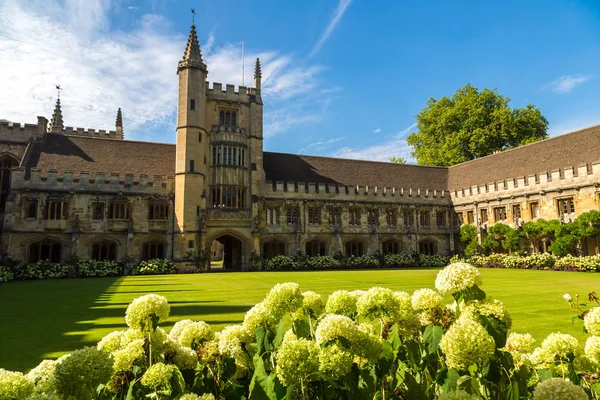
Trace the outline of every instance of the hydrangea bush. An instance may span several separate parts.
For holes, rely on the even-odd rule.
[[[214,332],[207,323],[187,319],[177,322],[168,334],[159,325],[169,318],[170,307],[166,298],[152,293],[136,299],[129,305],[125,315],[126,329],[109,333],[96,346],[82,349],[53,361],[47,359],[27,374],[0,370],[0,400],[125,399],[131,400],[154,399],[194,400],[225,399],[466,399],[502,399],[569,400],[598,399],[600,392],[600,308],[594,308],[585,314],[584,323],[591,336],[584,344],[568,334],[552,333],[537,347],[531,335],[511,332],[511,316],[500,301],[488,298],[481,288],[482,282],[478,269],[466,263],[452,263],[439,272],[433,289],[420,289],[411,294],[380,287],[354,291],[339,290],[325,298],[314,292],[303,291],[297,283],[279,283],[246,314],[242,323],[225,327],[221,332]]]

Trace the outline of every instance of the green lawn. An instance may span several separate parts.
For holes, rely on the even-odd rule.
[[[225,325],[240,322],[248,309],[263,298],[266,292],[276,283],[290,281],[299,282],[304,290],[311,290],[326,295],[338,289],[366,289],[377,285],[410,292],[422,287],[433,287],[437,270],[372,270],[365,271],[280,272],[262,273],[222,273],[187,275],[143,276],[92,279],[15,282],[0,285],[0,368],[26,370],[36,365],[44,358],[52,358],[85,345],[93,344],[109,331],[124,328],[124,312],[130,300],[147,293],[157,293],[167,297],[171,305],[171,316],[164,327],[169,328],[177,320],[188,318],[207,321],[218,331]],[[529,332],[540,341],[550,332],[559,331],[584,338],[580,321],[571,324],[572,313],[561,296],[566,292],[587,297],[588,292],[600,289],[600,274],[519,270],[499,270],[483,269],[482,273],[484,282],[483,289],[490,295],[504,302],[514,318],[514,331]]]

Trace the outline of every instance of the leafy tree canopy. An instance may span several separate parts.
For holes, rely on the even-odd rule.
[[[402,157],[390,157],[389,160],[391,163],[402,164],[406,164],[406,159]]]
[[[416,116],[418,131],[407,136],[407,143],[414,148],[412,154],[420,165],[448,166],[471,160],[504,150],[535,142],[548,137],[547,132],[548,122],[539,109],[531,105],[521,108],[511,108],[508,104],[510,99],[499,94],[496,90],[485,89],[481,91],[467,83],[451,97],[443,97],[438,100],[431,98],[424,109]]]

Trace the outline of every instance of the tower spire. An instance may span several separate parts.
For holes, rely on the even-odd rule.
[[[261,84],[262,74],[260,60],[258,57],[256,60],[254,74],[254,80],[255,88],[257,89],[261,89]]]
[[[52,117],[50,123],[50,132],[56,133],[60,133],[64,127],[61,106],[60,97],[58,97]],[[61,87],[57,86],[59,93],[60,95],[60,88]]]
[[[179,71],[185,68],[192,67],[198,68],[206,72],[207,72],[207,68],[203,61],[195,25],[192,25],[190,31],[184,54],[182,60],[178,64],[178,71]]]

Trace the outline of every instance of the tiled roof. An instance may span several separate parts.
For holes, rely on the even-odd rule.
[[[572,166],[576,167],[582,165],[600,161],[600,125],[591,127],[505,151],[449,167],[448,186],[450,190],[465,188],[501,180],[521,177]]]
[[[175,145],[99,138],[91,138],[58,134],[48,134],[44,138],[33,143],[29,153],[25,158],[23,166],[27,168],[37,168],[42,170],[55,169],[60,173],[69,170],[73,171],[77,174],[82,171],[126,174],[133,174],[137,176],[144,174],[151,176],[156,175],[173,176],[175,172]]]
[[[355,185],[403,188],[441,189],[447,188],[447,168],[441,167],[428,167],[400,164],[311,156],[297,155],[280,153],[264,152],[263,164],[267,181],[284,181],[326,183],[337,183],[347,185]]]

